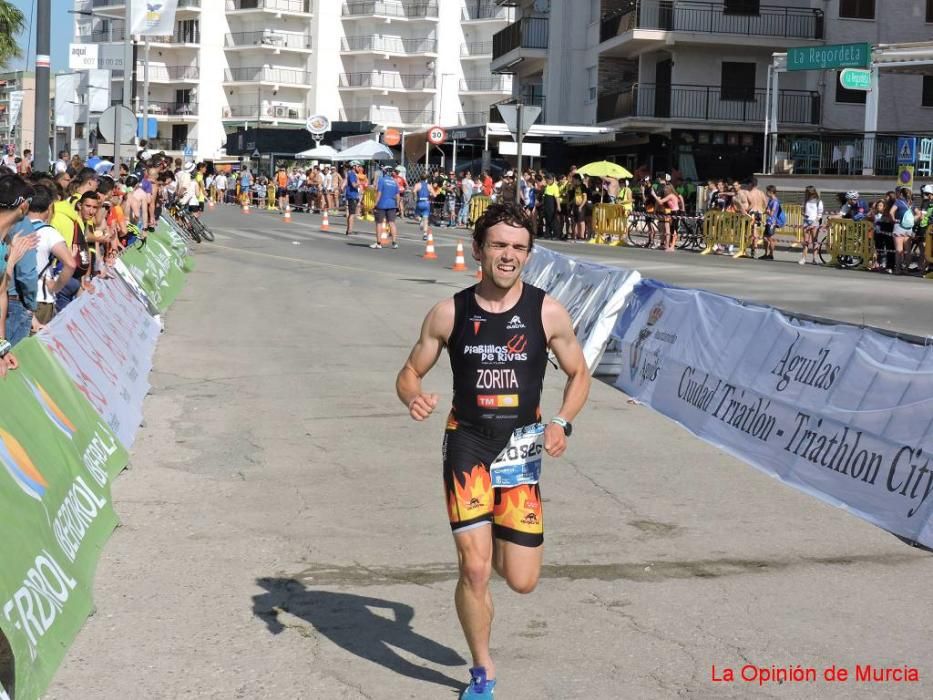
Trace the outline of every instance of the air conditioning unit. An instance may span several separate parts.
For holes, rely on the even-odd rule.
[[[288,118],[289,114],[289,107],[285,106],[278,105],[274,107],[274,116],[277,118]]]

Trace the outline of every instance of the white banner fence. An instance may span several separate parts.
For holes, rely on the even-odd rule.
[[[916,344],[868,329],[791,318],[771,307],[742,304],[734,299],[702,291],[675,288],[645,280],[639,284],[612,332],[623,359],[615,386],[706,440],[778,479],[905,538],[933,548],[933,345]]]

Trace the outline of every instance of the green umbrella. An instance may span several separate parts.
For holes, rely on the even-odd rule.
[[[604,160],[587,164],[578,170],[579,174],[587,176],[604,177],[611,177],[621,179],[630,178],[634,177],[627,169],[615,163]]]

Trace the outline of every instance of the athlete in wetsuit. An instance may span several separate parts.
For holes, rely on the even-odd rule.
[[[489,465],[508,443],[513,430],[542,420],[539,403],[549,347],[568,378],[559,412],[544,429],[544,450],[553,458],[564,453],[572,422],[587,399],[590,380],[583,353],[575,337],[569,315],[560,303],[520,278],[533,244],[532,221],[522,209],[512,203],[491,205],[475,225],[473,257],[480,262],[483,274],[481,283],[435,305],[424,320],[420,336],[397,379],[397,393],[414,420],[425,421],[438,404],[438,395],[423,392],[422,380],[447,346],[454,377],[453,405],[446,424],[443,448],[443,470],[449,518],[458,552],[460,573],[455,596],[457,611],[472,656],[471,681],[460,698],[491,698],[497,672],[488,651],[493,609],[488,584],[493,567],[519,593],[530,593],[537,584],[542,560],[543,526],[540,490],[537,483],[492,489]]]

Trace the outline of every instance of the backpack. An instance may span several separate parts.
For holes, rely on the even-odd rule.
[[[915,224],[915,220],[912,208],[908,205],[901,217],[900,224],[900,228],[907,230],[912,230]]]
[[[779,228],[786,226],[786,215],[780,203],[778,205],[778,210],[775,219],[775,226]]]

